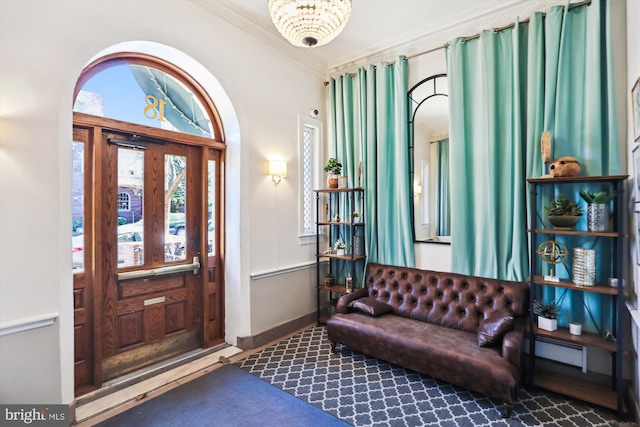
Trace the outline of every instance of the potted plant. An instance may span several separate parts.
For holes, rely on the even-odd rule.
[[[330,286],[334,285],[335,281],[335,277],[330,273],[327,273],[324,278],[324,282],[325,286]]]
[[[547,213],[550,223],[557,229],[570,229],[576,225],[579,220],[579,217],[583,215],[582,207],[575,202],[570,200],[562,194],[558,194],[545,209]]]
[[[553,300],[549,303],[541,302],[534,299],[534,305],[533,309],[534,313],[538,316],[538,328],[549,331],[555,331],[557,328],[557,318],[558,312],[560,307]]]
[[[337,162],[336,158],[329,158],[324,168],[324,172],[329,172],[328,179],[328,184],[329,188],[338,188],[338,178],[341,172],[342,168],[342,163]]]
[[[346,244],[340,239],[338,239],[335,243],[334,247],[337,255],[345,255]]]
[[[580,195],[585,202],[587,202],[587,227],[588,231],[606,231],[608,227],[609,217],[609,204],[616,194],[615,192],[609,193],[602,191],[595,193],[589,192],[587,189],[580,191]]]

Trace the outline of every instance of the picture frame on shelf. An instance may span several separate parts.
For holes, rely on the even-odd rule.
[[[640,78],[639,76],[631,91],[632,113],[632,118],[634,130],[634,139],[636,142],[640,141]]]

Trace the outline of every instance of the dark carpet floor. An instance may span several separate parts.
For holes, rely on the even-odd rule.
[[[234,365],[226,365],[212,372],[178,387],[97,425],[103,427],[137,427],[150,426],[159,427],[176,426],[265,427],[347,426],[342,421],[310,404],[287,393],[250,374]]]
[[[613,411],[534,388],[520,390],[512,419],[501,419],[496,407],[500,404],[474,392],[439,381],[353,351],[340,345],[336,354],[331,354],[324,327],[313,327],[280,342],[237,363],[241,368],[354,426],[470,426],[482,426],[609,427],[620,425]]]

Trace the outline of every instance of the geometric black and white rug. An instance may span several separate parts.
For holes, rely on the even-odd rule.
[[[242,369],[354,426],[456,426],[460,427],[495,426],[515,427],[525,426],[565,427],[616,426],[620,422],[612,411],[577,400],[543,390],[520,388],[511,419],[501,419],[497,409],[501,404],[482,395],[359,353],[339,345],[335,354],[331,353],[324,326],[314,326],[236,363]]]

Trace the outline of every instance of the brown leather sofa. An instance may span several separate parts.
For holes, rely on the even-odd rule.
[[[338,344],[412,370],[486,395],[503,403],[501,414],[506,417],[510,416],[516,398],[520,377],[521,354],[529,297],[527,284],[440,272],[370,263],[365,272],[364,287],[343,296],[338,301],[335,314],[326,322],[327,331],[333,353]]]

